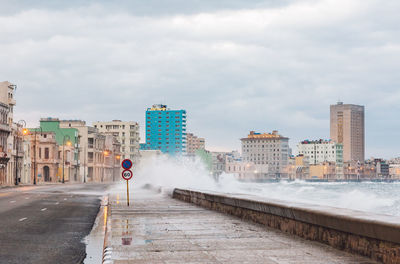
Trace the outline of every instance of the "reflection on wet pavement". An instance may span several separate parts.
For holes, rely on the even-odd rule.
[[[110,228],[106,246],[110,251],[109,257],[113,261],[108,263],[122,264],[133,263],[304,263],[321,263],[322,258],[327,263],[376,263],[368,259],[336,250],[328,246],[294,237],[262,226],[242,221],[234,217],[211,211],[158,194],[143,190],[136,190],[133,202],[134,206],[127,207],[126,202],[116,195],[110,195],[110,205],[111,215],[109,219]]]

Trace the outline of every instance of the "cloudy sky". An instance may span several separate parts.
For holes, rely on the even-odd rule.
[[[329,138],[329,105],[338,101],[366,105],[366,156],[382,157],[400,156],[399,122],[400,106],[400,16],[400,1],[396,0],[219,0],[165,0],[77,1],[31,0],[12,1],[0,0],[0,79],[17,84],[15,119],[25,119],[30,126],[36,126],[40,117],[57,117],[65,119],[82,119],[88,122],[117,119],[138,121],[143,126],[145,109],[155,103],[163,103],[174,109],[186,109],[188,113],[188,130],[206,138],[207,148],[215,150],[239,149],[241,137],[246,136],[249,130],[264,131],[279,130],[281,134],[289,137],[292,148],[302,139]]]

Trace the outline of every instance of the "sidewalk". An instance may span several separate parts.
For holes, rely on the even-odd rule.
[[[376,263],[368,259],[339,251],[325,245],[305,240],[256,224],[245,222],[235,217],[208,210],[183,202],[173,199],[165,195],[159,194],[144,190],[135,190],[132,196],[131,206],[127,208],[124,194],[110,196],[110,206],[109,227],[105,245],[111,252],[110,256],[112,260],[104,263],[126,264],[131,263],[265,263],[294,263],[299,264],[322,263],[361,263],[365,264]]]

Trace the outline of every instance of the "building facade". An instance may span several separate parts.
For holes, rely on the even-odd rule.
[[[22,124],[12,123],[11,128],[11,132],[7,140],[8,146],[7,156],[11,158],[7,164],[7,177],[9,178],[9,182],[13,182],[13,184],[17,185],[21,183],[21,179],[23,163],[23,145]]]
[[[93,125],[101,133],[110,133],[117,138],[120,143],[121,143],[121,147],[122,159],[131,159],[135,164],[138,160],[139,156],[139,143],[140,139],[139,132],[139,124],[133,121],[129,121],[125,122],[120,120],[115,120],[108,122],[94,122]]]
[[[79,151],[78,146],[79,142],[79,138],[78,129],[71,127],[61,127],[61,121],[57,118],[40,118],[40,129],[31,129],[32,131],[36,131],[36,133],[49,132],[53,132],[60,152],[60,174],[61,172],[60,180],[71,182],[80,182],[79,172],[80,168],[79,157]]]
[[[10,108],[9,105],[9,86],[13,87],[11,83],[7,82],[0,82],[0,185],[9,185],[13,184],[11,180],[7,176],[7,165],[10,159],[8,151],[8,146],[7,141],[9,136],[11,132],[11,125],[8,120]]]
[[[120,173],[121,169],[120,161],[122,156],[121,148],[121,144],[116,136],[112,134],[106,134],[105,143],[105,151],[103,152],[104,156],[104,175],[101,181],[104,182],[110,182],[119,180],[121,177]]]
[[[86,122],[81,120],[60,120],[60,128],[75,128],[78,132],[78,142],[77,146],[79,170],[78,179],[82,182],[104,182],[114,178],[115,169],[112,169],[114,163],[119,165],[119,161],[121,158],[121,154],[119,151],[119,142],[114,142],[110,143],[111,141],[106,138],[112,134],[100,133],[97,128],[86,125]]]
[[[339,143],[343,145],[343,159],[345,162],[356,161],[364,162],[365,152],[365,141],[364,106],[349,104],[344,104],[339,102],[335,105],[330,105],[330,137],[332,141]]]
[[[16,85],[6,81],[4,82],[0,82],[0,112],[1,116],[0,129],[0,142],[1,146],[0,157],[0,184],[5,185],[12,185],[20,183],[20,177],[18,177],[18,167],[21,162],[18,150],[18,142],[21,143],[22,137],[20,137],[18,133],[17,124],[14,124],[13,116],[14,108],[16,104],[15,98]]]
[[[31,182],[41,183],[42,182],[58,182],[61,176],[59,172],[60,159],[59,146],[56,140],[56,136],[54,132],[43,132],[39,133],[31,133],[29,136],[30,140],[31,152]],[[36,179],[32,178],[36,175]]]
[[[187,133],[187,155],[191,156],[195,155],[196,150],[201,149],[205,149],[205,140],[204,138],[200,138],[196,136],[192,133]]]
[[[252,162],[256,165],[268,165],[268,172],[262,177],[269,178],[275,178],[286,177],[285,173],[289,158],[289,138],[279,135],[277,130],[270,133],[257,133],[251,130],[250,133],[246,138],[241,138],[242,146],[242,154],[244,162]]]
[[[304,155],[308,160],[310,165],[315,165],[320,164],[324,162],[333,162],[337,164],[343,164],[343,148],[342,144],[336,143],[330,140],[325,140],[319,139],[321,140],[304,140],[297,145],[298,149],[299,155]]]
[[[32,174],[32,162],[31,151],[32,147],[31,142],[29,136],[24,136],[23,139],[22,149],[23,153],[21,176],[21,183],[26,184],[33,184],[31,172]]]
[[[187,149],[186,146],[186,110],[171,110],[165,105],[154,105],[146,110],[146,143],[141,148],[145,150],[159,150],[164,153],[172,155],[186,154]]]

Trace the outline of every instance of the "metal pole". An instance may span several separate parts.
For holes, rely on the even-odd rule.
[[[62,150],[63,154],[63,159],[62,163],[63,161],[62,170],[62,175],[63,173],[62,178],[62,183],[65,183],[64,178],[64,162],[65,164],[64,160],[65,158],[64,149],[65,141],[65,137],[64,135],[63,142],[63,146]]]
[[[17,133],[15,139],[16,152],[15,161],[15,185],[18,185],[18,130]],[[18,125],[17,128],[18,129]]]
[[[127,206],[129,206],[129,182],[130,181],[126,180],[127,186]]]
[[[36,185],[36,174],[37,176],[36,169],[36,151],[37,153],[36,146],[36,137],[37,133],[35,129],[34,137],[35,135],[34,146],[34,185]]]
[[[84,178],[84,183],[86,183],[86,158],[87,154],[86,149],[86,145],[84,148],[84,167],[83,165],[84,172],[84,176],[83,174]]]

